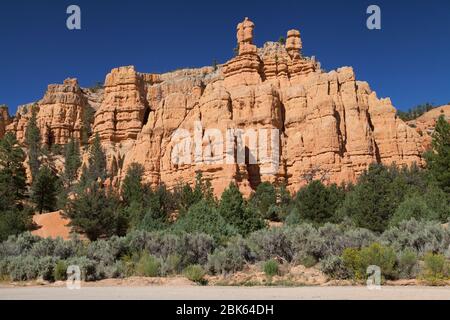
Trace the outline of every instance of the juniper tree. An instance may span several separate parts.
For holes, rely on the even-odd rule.
[[[63,176],[66,187],[71,187],[72,183],[76,179],[78,175],[78,171],[81,165],[80,146],[78,140],[71,139],[65,147],[65,163],[64,172]]]
[[[143,198],[143,190],[142,179],[144,171],[144,167],[140,164],[136,163],[132,163],[128,168],[126,175],[123,181],[121,190],[122,192],[122,197],[125,203],[129,205],[133,202],[142,202]]]
[[[89,187],[83,190],[79,193],[74,198],[69,200],[66,209],[65,216],[71,219],[70,226],[78,233],[85,234],[89,240],[93,241],[103,237],[109,237],[117,233],[119,219],[121,213],[120,202],[113,190],[105,190],[97,183],[92,183]]]
[[[103,180],[107,177],[106,164],[106,157],[104,151],[102,147],[100,138],[98,133],[96,133],[95,137],[89,150],[88,167],[88,172],[90,181],[95,181],[99,179]]]
[[[26,172],[23,163],[25,160],[25,154],[22,149],[18,144],[16,137],[11,133],[7,133],[0,141],[0,175],[11,178],[11,183],[8,188],[10,193],[11,192],[18,198],[22,196],[25,190],[26,186]]]
[[[32,114],[30,120],[28,121],[28,125],[25,134],[25,143],[28,148],[29,165],[31,171],[32,179],[34,179],[39,171],[40,163],[39,159],[41,146],[41,136],[40,131],[37,125],[37,117],[36,104],[32,108]]]
[[[227,189],[222,194],[218,209],[219,214],[224,218],[227,223],[233,226],[238,230],[240,234],[245,235],[265,227],[265,224],[258,213],[251,209],[246,203],[236,184],[231,183]]]
[[[435,127],[435,132],[433,133],[432,146],[432,150],[426,154],[427,165],[431,178],[448,194],[450,194],[450,125],[442,114],[438,120]]]
[[[57,187],[58,179],[57,177],[50,168],[46,166],[42,166],[39,171],[33,182],[31,190],[31,199],[35,205],[40,214],[42,214],[44,210],[52,211],[56,209],[57,197],[58,185]]]

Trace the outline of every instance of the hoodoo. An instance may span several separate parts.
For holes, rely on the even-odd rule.
[[[306,183],[306,176],[322,177],[326,183],[352,181],[373,162],[403,165],[422,162],[422,140],[418,132],[399,119],[389,99],[379,99],[366,82],[358,81],[351,67],[345,67],[329,72],[323,71],[317,61],[302,54],[303,44],[299,30],[288,30],[285,44],[278,42],[268,42],[260,49],[253,42],[255,24],[247,18],[237,26],[237,55],[220,66],[180,70],[163,74],[140,73],[132,67],[115,68],[106,77],[104,89],[94,91],[80,88],[75,78],[67,80],[61,85],[50,85],[42,101],[37,102],[37,121],[42,133],[53,137],[52,143],[64,144],[72,137],[79,138],[85,109],[89,107],[96,110],[92,126],[94,134],[99,134],[108,156],[108,166],[115,169],[113,183],[119,184],[129,165],[135,161],[145,167],[145,180],[155,186],[163,182],[171,188],[181,181],[194,182],[195,172],[202,171],[205,178],[209,180],[218,195],[234,180],[247,196],[261,181],[285,183],[293,192]],[[248,141],[244,141],[247,162],[230,164],[226,160],[214,162],[198,161],[180,165],[172,162],[172,154],[179,141],[175,134],[180,128],[194,135],[194,124],[197,120],[201,123],[204,145],[213,143],[207,130],[218,130],[225,135],[228,129],[263,131],[278,130],[278,168],[276,172],[263,169],[267,164],[260,161]],[[30,107],[22,107],[7,129],[16,133],[20,141],[23,140],[27,120],[30,116]],[[204,158],[211,149],[204,146],[200,151]],[[0,135],[4,119],[0,115]],[[224,149],[223,155],[214,155],[216,159],[227,155]]]

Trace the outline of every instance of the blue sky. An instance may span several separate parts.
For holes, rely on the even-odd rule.
[[[347,65],[353,66],[358,79],[367,81],[380,97],[391,97],[396,108],[405,109],[424,102],[443,104],[450,102],[450,0],[388,0],[304,1],[300,0],[254,1],[235,0],[219,1],[193,0],[189,1],[99,0],[1,0],[0,5],[0,102],[8,105],[12,114],[18,105],[41,99],[49,83],[60,83],[67,77],[77,77],[82,86],[90,86],[103,79],[112,68],[124,65],[135,65],[140,72],[164,72],[183,67],[197,67],[211,64],[214,59],[224,62],[231,58],[236,44],[235,25],[247,16],[255,22],[255,43],[261,47],[265,41],[276,40],[292,28],[301,29],[305,55],[316,55],[326,71]],[[66,8],[72,4],[80,5],[82,12],[82,31],[69,31],[66,27]],[[371,31],[366,28],[366,9],[371,4],[380,5],[382,15],[382,30]]]

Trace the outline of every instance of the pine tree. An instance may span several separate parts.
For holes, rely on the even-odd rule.
[[[28,148],[28,152],[29,162],[32,178],[33,180],[38,173],[40,165],[39,159],[41,146],[41,136],[40,131],[37,125],[37,108],[35,104],[32,108],[32,115],[28,123],[28,127],[27,127],[25,135],[25,142]]]
[[[9,187],[9,192],[13,192],[19,199],[23,194],[25,190],[26,186],[26,172],[23,163],[25,160],[25,155],[14,135],[11,133],[7,133],[0,142],[0,175],[9,176],[11,179],[11,183]]]
[[[267,219],[276,219],[277,217],[272,215],[273,211],[272,210],[268,211],[272,207],[276,205],[277,199],[277,195],[276,190],[274,186],[268,182],[264,182],[259,184],[255,192],[252,196],[250,200],[251,204],[259,213],[262,218]]]
[[[443,190],[448,194],[450,194],[450,124],[446,121],[444,116],[441,114],[436,124],[432,142],[432,151],[427,153],[425,157],[427,162],[427,166],[431,177],[437,184]]]
[[[103,180],[107,178],[106,163],[106,157],[103,149],[101,143],[100,137],[98,133],[96,133],[94,140],[90,148],[89,153],[88,165],[89,179],[93,181],[97,181],[99,179]]]
[[[142,202],[143,198],[143,190],[142,179],[144,172],[144,167],[140,164],[136,163],[132,163],[129,167],[126,175],[123,181],[122,186],[122,197],[125,203],[129,205],[133,202]]]
[[[57,185],[58,180],[57,176],[53,173],[51,169],[46,166],[42,166],[33,182],[31,192],[31,199],[35,205],[40,214],[45,210],[52,211],[56,209],[57,197],[58,186]]]
[[[14,135],[8,132],[0,142],[0,241],[4,241],[11,235],[16,235],[25,232],[33,227],[32,218],[32,212],[23,204],[22,200],[26,185],[26,175],[23,163],[25,159],[25,155],[21,148],[19,147]]]
[[[68,200],[67,209],[65,215],[72,220],[69,225],[73,227],[75,232],[85,234],[89,240],[94,241],[102,237],[109,237],[117,233],[121,214],[120,201],[112,189],[107,192],[96,183],[92,183],[90,187],[83,190],[73,199]]]
[[[64,173],[63,178],[64,176],[64,182],[67,187],[71,186],[73,181],[77,178],[79,169],[81,165],[80,146],[78,141],[71,139],[65,147],[65,164]]]
[[[81,142],[83,145],[87,145],[92,134],[92,130],[91,125],[92,124],[95,112],[91,107],[87,107],[83,109],[82,118],[81,138]]]
[[[245,235],[265,227],[265,223],[261,218],[259,214],[247,206],[243,197],[237,186],[233,182],[222,194],[218,209],[219,214],[224,218],[226,222],[233,226],[238,230],[240,234]]]

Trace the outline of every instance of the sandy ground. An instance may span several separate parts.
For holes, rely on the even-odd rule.
[[[317,300],[390,300],[394,299],[407,300],[423,299],[428,300],[450,300],[450,287],[419,287],[415,286],[399,287],[383,287],[379,290],[370,290],[365,287],[299,287],[293,288],[271,287],[226,287],[176,286],[149,286],[145,287],[82,287],[78,290],[72,290],[62,287],[44,287],[0,288],[0,300],[15,300],[19,299],[28,300],[45,300],[49,299],[64,300],[100,300],[104,299],[111,300],[123,299],[144,300],[236,300]]]

